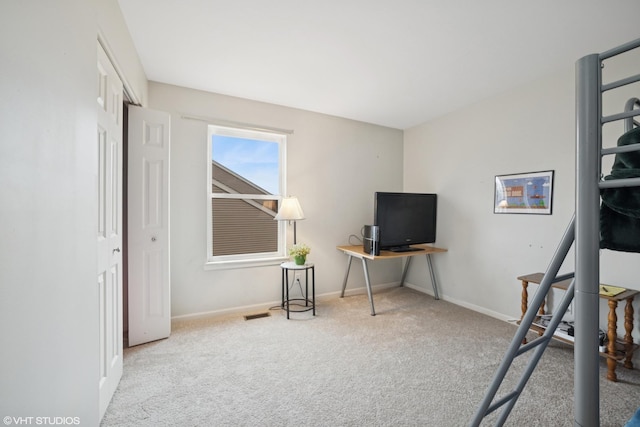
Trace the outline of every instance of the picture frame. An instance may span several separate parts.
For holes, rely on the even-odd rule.
[[[494,208],[494,214],[527,214],[552,215],[553,195],[553,190],[554,170],[502,175],[495,175]]]

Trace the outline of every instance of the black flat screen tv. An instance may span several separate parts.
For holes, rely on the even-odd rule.
[[[376,192],[374,200],[374,225],[379,226],[379,246],[381,250],[387,250],[399,252],[414,250],[409,245],[428,243],[434,243],[436,239],[437,195],[429,193],[408,193],[386,192]]]

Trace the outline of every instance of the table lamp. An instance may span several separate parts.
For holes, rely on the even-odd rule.
[[[305,219],[305,217],[298,200],[297,197],[290,196],[282,199],[281,205],[277,214],[274,218],[274,220],[281,221],[293,221],[294,233],[294,244],[297,244],[296,237],[296,221]]]

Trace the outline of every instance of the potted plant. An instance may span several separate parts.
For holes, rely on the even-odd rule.
[[[306,244],[303,243],[299,244],[294,244],[289,250],[289,255],[294,257],[294,262],[295,260],[296,265],[304,265],[306,261],[306,257],[310,252],[310,248]]]

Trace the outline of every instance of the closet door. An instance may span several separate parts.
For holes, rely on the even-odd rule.
[[[123,133],[123,85],[113,66],[102,47],[98,44],[98,59],[97,63],[98,79],[97,110],[98,126],[97,130],[98,172],[97,186],[98,204],[97,220],[98,224],[97,237],[97,285],[99,289],[98,307],[100,323],[99,338],[99,411],[101,420],[122,376],[123,364],[122,287],[122,215],[123,209],[122,184],[123,166],[122,161]]]
[[[168,337],[171,329],[170,293],[169,187],[170,129],[170,114],[131,106],[128,115],[128,289],[128,344],[132,346]]]

